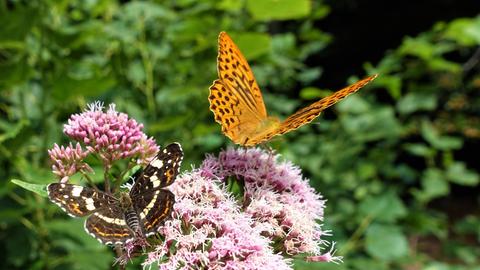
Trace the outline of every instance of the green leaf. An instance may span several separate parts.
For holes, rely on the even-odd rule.
[[[6,11],[0,10],[0,25],[3,25],[0,28],[0,49],[2,46],[2,42],[6,41],[17,40],[19,41],[24,39],[38,19],[38,10],[31,8],[24,8],[19,5],[15,9]],[[35,5],[29,5],[32,7]]]
[[[67,218],[69,219],[55,220],[50,221],[45,225],[54,236],[50,244],[55,248],[61,248],[69,251],[67,255],[63,259],[67,261],[71,266],[70,269],[106,269],[113,259],[110,252],[106,246],[101,244],[83,230],[84,223],[83,219],[75,218]]]
[[[46,185],[38,184],[34,184],[26,182],[16,179],[12,179],[11,182],[27,190],[34,192],[43,197],[47,197],[48,195],[46,189]]]
[[[12,85],[21,83],[27,79],[34,71],[28,64],[26,57],[13,57],[9,59],[3,59],[0,62],[0,74],[3,74],[0,77],[0,92],[8,89]]]
[[[366,251],[371,255],[376,258],[389,261],[397,259],[408,255],[408,242],[405,236],[398,227],[392,226],[373,224],[368,229],[366,233],[366,238],[365,242],[366,246]]]
[[[371,108],[371,107],[367,101],[361,97],[357,95],[352,95],[347,98],[342,100],[342,101],[335,105],[336,107],[334,108],[338,109],[338,111],[347,113],[353,113],[357,114],[368,113],[368,112]],[[332,92],[329,93],[332,94]]]
[[[468,265],[473,265],[477,263],[478,261],[478,246],[477,249],[467,246],[456,245],[451,249],[455,252],[454,257],[459,259],[464,262]]]
[[[455,233],[460,234],[458,235],[465,234],[471,234],[476,236],[477,241],[480,241],[480,216],[476,215],[472,213],[456,223],[454,229]]]
[[[397,76],[393,76],[383,75],[378,77],[375,81],[376,86],[379,87],[385,87],[393,98],[397,99],[401,97],[402,93],[401,88],[402,90],[403,83],[402,79]],[[381,73],[381,71],[378,72]]]
[[[248,60],[254,59],[266,53],[270,52],[271,48],[271,38],[268,34],[248,32],[236,33],[238,32],[231,32],[227,33],[231,36],[234,41],[238,46],[244,55]]]
[[[420,93],[414,92],[410,92],[412,93],[408,93],[399,100],[397,105],[398,111],[402,114],[410,114],[414,112],[422,110],[431,111],[437,107],[437,100],[435,95],[431,94]]]
[[[437,169],[432,168],[426,170],[424,175],[422,178],[422,185],[426,194],[431,198],[441,196],[448,194],[449,190],[449,187],[443,172]]]
[[[393,109],[390,107],[377,107],[375,110],[371,110],[370,113],[359,114],[358,116],[345,116],[340,119],[343,128],[357,140],[362,141],[370,141],[388,138],[394,138],[398,137],[401,131],[401,127],[400,124],[396,118]]]
[[[326,96],[329,94],[331,94],[331,91],[325,90],[320,89],[315,87],[307,87],[300,90],[300,97],[303,99],[311,100],[312,99],[317,99],[322,96]]]
[[[16,137],[20,132],[24,130],[24,128],[28,126],[29,122],[29,121],[25,119],[22,119],[18,122],[14,123],[4,122],[6,123],[0,122],[0,130],[5,130],[5,132],[4,133],[0,133],[0,143],[6,142],[5,141]]]
[[[134,20],[139,23],[143,20],[150,20],[161,19],[172,20],[176,18],[175,12],[167,8],[167,5],[162,5],[158,3],[152,2],[139,2],[135,1],[123,5],[123,11],[122,15],[126,16],[126,18]]]
[[[427,202],[435,198],[443,196],[449,194],[450,188],[448,182],[445,178],[444,174],[441,170],[434,168],[428,168],[424,173],[421,180],[422,187],[422,191],[415,191],[414,194],[420,202]]]
[[[127,78],[131,81],[137,86],[143,85],[141,84],[145,82],[145,80],[146,76],[145,71],[143,64],[139,61],[132,61],[128,67],[127,72]]]
[[[423,270],[458,270],[457,268],[453,268],[450,264],[442,262],[434,261],[433,261],[423,267]]]
[[[412,55],[416,56],[425,60],[427,60],[433,57],[434,53],[434,44],[424,38],[420,37],[416,38],[409,37],[405,38],[400,48],[399,47],[399,52],[403,55]]]
[[[93,96],[97,96],[101,94],[109,89],[114,86],[116,82],[113,76],[109,75],[89,78],[75,78],[69,74],[64,74],[55,80],[52,93],[54,98],[58,100],[63,101],[77,97]]]
[[[243,2],[242,1],[234,0],[220,0],[218,4],[218,8],[222,10],[229,11],[237,11],[241,10],[243,6]]]
[[[387,222],[391,222],[403,217],[406,216],[407,212],[406,207],[397,195],[393,192],[387,192],[378,196],[373,196],[369,197],[362,202],[359,207],[360,212],[364,215],[367,215],[372,217],[376,220]]]
[[[423,121],[421,127],[421,133],[425,140],[429,142],[434,148],[441,150],[453,150],[460,149],[463,144],[463,140],[459,138],[448,136],[441,136],[435,128],[431,123],[427,121]]]
[[[299,75],[298,73],[297,79],[301,82],[305,84],[309,84],[310,83],[316,79],[319,78],[322,72],[322,69],[320,68],[310,68],[303,70]]]
[[[154,133],[163,132],[175,129],[180,127],[186,124],[191,117],[188,115],[180,115],[178,116],[173,116],[158,122],[150,125],[149,130],[150,132]]]
[[[305,261],[305,256],[301,256],[300,259],[297,255],[293,260],[293,269],[298,270],[345,270],[349,269],[345,264],[339,263],[341,264],[329,263],[314,263]]]
[[[466,167],[465,163],[461,162],[456,162],[447,168],[447,179],[454,183],[461,185],[468,186],[474,186],[478,184],[480,179],[478,173],[477,173],[466,168]]]
[[[428,158],[429,157],[433,157],[435,153],[435,150],[428,146],[422,143],[408,143],[404,145],[404,149],[410,153],[414,155]]]
[[[311,1],[307,0],[247,0],[247,9],[252,15],[256,20],[281,20],[296,19],[304,17],[310,14],[311,10]]]
[[[364,270],[368,269],[381,270],[391,270],[390,266],[389,266],[388,262],[377,260],[372,260],[372,258],[364,256],[360,256],[350,257],[350,255],[348,260],[349,261],[345,260],[345,264],[349,263],[350,267],[345,268],[351,270]]]
[[[474,46],[480,44],[480,17],[478,17],[473,19],[469,18],[463,18],[457,19],[450,23],[447,28],[443,34],[445,38],[454,40],[465,46]]]

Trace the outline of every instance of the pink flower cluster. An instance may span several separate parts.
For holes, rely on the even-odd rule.
[[[103,110],[103,104],[99,102],[88,105],[88,110],[82,113],[72,115],[68,122],[64,127],[64,133],[71,138],[84,144],[89,152],[96,153],[103,159],[105,163],[110,164],[116,160],[139,156],[139,158],[144,164],[148,163],[148,158],[152,157],[158,150],[158,148],[153,138],[148,138],[142,131],[143,125],[138,123],[133,119],[129,119],[128,114],[116,112],[114,104],[110,104],[109,108],[105,113]]]
[[[279,254],[275,254],[270,246],[270,240],[260,234],[264,229],[259,226],[254,226],[253,221],[248,214],[242,212],[232,196],[224,189],[218,180],[202,176],[202,172],[198,170],[178,176],[171,188],[176,197],[172,219],[167,221],[164,226],[159,229],[159,233],[164,237],[164,241],[148,254],[143,266],[158,265],[158,269],[274,269],[278,270],[291,269],[290,262]]]
[[[338,262],[342,258],[334,256],[333,245],[329,251],[322,254],[322,246],[329,243],[321,238],[327,234],[318,222],[323,220],[324,201],[302,176],[300,169],[289,162],[279,160],[279,156],[259,149],[247,148],[223,150],[217,157],[209,156],[203,161],[201,167],[179,176],[169,188],[175,195],[175,202],[172,216],[158,231],[162,241],[153,245],[144,240],[127,242],[123,247],[124,253],[118,260],[122,265],[141,250],[150,249],[144,262],[144,268],[157,265],[159,269],[271,269],[277,270],[292,269],[289,257],[299,254],[307,254],[306,261],[325,261]],[[123,113],[116,112],[114,104],[105,112],[102,104],[98,102],[90,105],[87,111],[71,116],[64,128],[65,135],[79,142],[65,147],[56,145],[48,151],[53,164],[52,169],[62,182],[66,182],[70,176],[78,172],[87,173],[93,170],[83,161],[88,154],[95,154],[100,157],[107,172],[115,160],[135,157],[138,163],[147,164],[159,149],[153,138],[149,138],[142,132],[143,126]],[[226,189],[225,180],[233,177],[242,188],[240,202]],[[105,179],[105,187],[109,183],[109,179]]]
[[[301,253],[305,253],[313,255],[309,260],[337,261],[342,258],[332,256],[332,250],[325,254],[321,254],[321,246],[329,243],[320,238],[328,234],[317,221],[323,220],[323,212],[325,203],[309,184],[307,179],[303,179],[299,168],[288,162],[279,162],[279,156],[255,148],[241,149],[229,149],[220,153],[218,157],[209,156],[201,166],[202,175],[209,178],[223,180],[232,176],[243,182],[244,186],[243,202],[242,203],[244,212],[251,216],[254,221],[253,227],[262,231],[261,234],[270,238],[277,247],[275,251],[288,255],[295,255]]]
[[[179,176],[170,188],[176,198],[172,219],[166,221],[163,227],[159,228],[159,234],[165,239],[151,251],[144,262],[144,267],[150,267],[154,265],[160,269],[291,269],[291,262],[288,257],[302,253],[307,255],[306,260],[312,262],[326,261],[331,262],[340,262],[342,257],[335,257],[333,243],[330,250],[322,254],[320,246],[328,243],[320,238],[327,234],[316,221],[322,220],[325,202],[308,184],[307,180],[302,178],[299,168],[288,162],[278,162],[279,157],[258,149],[230,149],[220,153],[218,157],[209,156],[200,168]],[[243,200],[239,203],[222,183],[227,178],[233,176],[244,183]]]
[[[62,183],[68,181],[68,178],[77,172],[82,170],[86,172],[93,172],[89,165],[82,161],[88,154],[88,152],[83,150],[80,144],[78,142],[74,147],[71,142],[67,147],[61,146],[54,144],[53,149],[48,150],[49,155],[52,162],[52,172],[60,178]]]
[[[78,172],[92,172],[92,170],[83,160],[88,154],[97,154],[103,161],[105,168],[109,168],[114,161],[133,157],[137,158],[137,163],[147,164],[150,160],[158,151],[158,147],[153,138],[148,138],[142,131],[143,125],[137,123],[134,119],[129,119],[128,115],[115,111],[115,105],[111,104],[106,112],[103,111],[103,105],[99,101],[88,105],[88,110],[82,113],[72,115],[68,122],[64,127],[64,133],[71,138],[79,142],[74,147],[71,143],[66,147],[55,144],[53,148],[48,151],[52,164],[53,173],[61,179],[61,182],[67,182],[70,176]],[[87,150],[82,150],[82,142]]]

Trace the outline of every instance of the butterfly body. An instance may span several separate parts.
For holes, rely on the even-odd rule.
[[[85,231],[104,244],[121,244],[136,238],[145,238],[156,233],[158,228],[171,214],[175,200],[175,196],[171,191],[163,189],[174,181],[178,173],[183,156],[183,152],[179,144],[175,143],[169,145],[158,154],[152,162],[135,178],[135,182],[129,192],[119,192],[117,196],[95,189],[72,184],[60,183],[54,183],[47,186],[48,195],[51,201],[55,203],[71,216],[78,217],[88,216],[85,222]]]
[[[296,129],[314,120],[324,110],[350,94],[355,92],[377,77],[377,75],[370,76],[338,91],[296,112],[283,121],[275,117],[268,116],[261,92],[250,66],[241,52],[226,32],[220,32],[218,46],[217,69],[219,78],[215,80],[210,88],[209,100],[210,104],[210,110],[214,113],[215,121],[221,124],[223,133],[235,143],[246,146],[251,146],[265,142],[274,137]]]
[[[239,133],[241,134],[237,140],[240,144],[248,146],[254,145],[256,141],[257,142],[263,142],[262,138],[270,138],[277,131],[281,124],[281,120],[276,117],[271,116],[261,120],[262,121],[254,125],[255,129],[251,132]]]
[[[134,207],[132,200],[130,197],[129,193],[125,192],[120,192],[119,200],[119,204],[122,212],[123,212],[124,219],[127,226],[128,226],[132,233],[137,233],[142,234],[140,233],[145,233],[143,226],[140,223],[140,219],[139,215],[137,211]]]

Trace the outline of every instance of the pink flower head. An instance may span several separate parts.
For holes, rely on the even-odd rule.
[[[61,182],[67,182],[69,177],[78,172],[82,170],[86,172],[93,172],[89,165],[83,162],[83,159],[88,155],[88,151],[83,151],[81,146],[78,142],[75,147],[70,143],[67,147],[61,146],[54,144],[54,147],[48,151],[50,158],[52,162],[52,170],[54,174],[58,176],[61,180]]]
[[[270,245],[270,240],[260,234],[262,230],[257,227],[253,226],[253,221],[250,216],[240,211],[240,208],[232,197],[221,186],[217,180],[201,176],[201,171],[195,171],[179,176],[170,188],[175,195],[176,201],[171,220],[166,221],[165,225],[159,229],[159,233],[164,237],[164,241],[148,254],[144,263],[145,267],[157,264],[159,269],[274,269],[278,270],[291,269],[289,261],[278,254],[274,254]]]
[[[253,227],[262,230],[262,235],[267,236],[276,243],[276,251],[291,255],[302,253],[312,254],[316,256],[322,255],[320,246],[328,243],[320,237],[329,233],[322,230],[318,220],[323,220],[323,211],[326,203],[318,193],[309,185],[308,180],[303,178],[300,169],[289,162],[278,161],[279,156],[257,149],[235,149],[231,148],[220,153],[218,157],[209,156],[201,166],[202,175],[209,178],[224,180],[232,175],[244,183],[243,206],[244,211],[254,219]],[[335,260],[333,256],[330,261]]]
[[[105,113],[103,110],[103,105],[100,101],[88,105],[88,110],[82,113],[72,115],[68,121],[64,126],[64,133],[73,139],[85,144],[88,151],[98,154],[107,164],[111,164],[113,161],[138,156],[142,163],[147,164],[150,158],[159,150],[153,138],[148,138],[142,131],[143,125],[138,123],[133,119],[129,119],[128,114],[116,112],[114,104],[110,104],[109,108]]]

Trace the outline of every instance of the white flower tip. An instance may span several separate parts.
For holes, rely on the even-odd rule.
[[[126,189],[131,190],[133,186],[133,183],[125,182],[127,183],[125,183],[119,187]],[[132,177],[129,178],[133,181],[134,181],[136,180]]]
[[[101,101],[95,101],[95,102],[87,104],[87,111],[95,112],[96,111],[103,111],[104,105],[105,104]]]
[[[115,113],[116,111],[116,104],[115,103],[111,103],[110,105],[109,103],[109,107],[108,112],[112,112]]]

